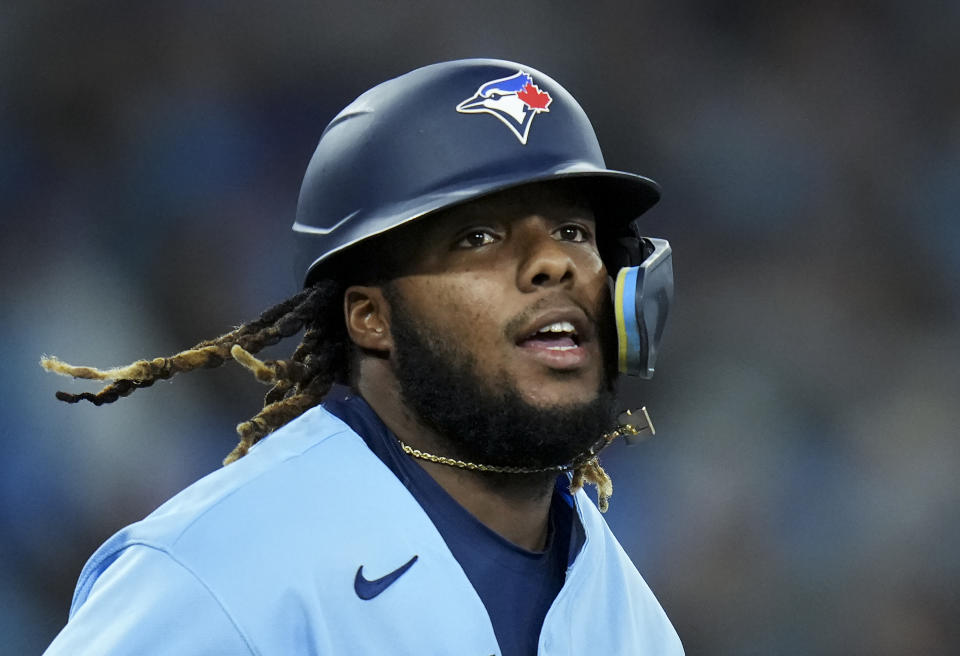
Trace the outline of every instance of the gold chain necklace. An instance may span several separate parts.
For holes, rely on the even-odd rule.
[[[648,429],[651,435],[655,435],[655,430],[646,407],[642,407],[635,416],[632,411],[627,410],[618,417],[619,427],[606,433],[589,449],[567,464],[534,468],[511,466],[504,466],[480,464],[433,454],[411,447],[397,437],[399,445],[406,454],[418,459],[467,470],[497,473],[524,474],[572,471],[596,459],[598,454],[618,437],[624,437],[628,444],[633,442],[631,438]],[[633,417],[642,417],[643,425],[632,423]]]

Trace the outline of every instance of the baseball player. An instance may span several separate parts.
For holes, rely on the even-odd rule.
[[[614,386],[619,373],[650,377],[672,294],[671,254],[667,241],[642,237],[634,220],[658,200],[658,187],[648,178],[607,169],[588,119],[573,97],[550,77],[527,66],[496,60],[463,60],[427,66],[372,88],[329,122],[304,177],[294,227],[299,242],[302,291],[235,330],[175,355],[102,371],[46,358],[42,366],[68,376],[108,381],[98,393],[56,394],[62,401],[109,403],[170,376],[235,359],[270,387],[262,411],[236,427],[241,439],[224,465],[101,545],[81,572],[67,623],[47,654],[444,654],[449,655],[682,654],[681,643],[662,609],[600,515],[613,488],[596,455],[615,438],[646,427],[641,414],[614,422]],[[286,360],[261,361],[257,352],[303,330],[303,340]],[[584,482],[598,485],[599,510],[582,489]]]

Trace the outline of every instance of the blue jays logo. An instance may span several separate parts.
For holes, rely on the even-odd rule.
[[[515,75],[491,81],[481,85],[474,96],[463,101],[456,106],[456,111],[462,113],[488,113],[500,120],[512,131],[522,144],[526,144],[530,128],[534,117],[541,112],[549,112],[548,108],[553,99],[546,91],[542,91],[534,84],[530,75],[520,70]]]

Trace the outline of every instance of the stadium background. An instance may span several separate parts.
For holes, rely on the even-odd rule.
[[[64,624],[73,584],[87,555],[110,534],[216,466],[234,443],[233,425],[257,411],[263,389],[237,366],[189,375],[103,408],[58,404],[54,390],[89,388],[40,371],[41,352],[80,364],[113,365],[179,350],[250,318],[294,291],[289,232],[302,173],[325,123],[347,102],[375,83],[427,63],[469,55],[519,60],[549,73],[575,94],[592,117],[610,166],[654,176],[664,186],[664,200],[647,216],[647,233],[672,239],[678,296],[655,381],[625,387],[624,405],[644,401],[651,409],[660,434],[640,447],[617,447],[605,458],[617,486],[608,519],[668,611],[690,654],[953,654],[960,648],[960,491],[956,409],[960,398],[960,101],[960,6],[955,3],[843,2],[546,2],[180,2],[11,2],[0,9],[0,188],[3,228],[0,249],[0,440],[0,652],[37,654]],[[316,503],[350,503],[341,490]]]

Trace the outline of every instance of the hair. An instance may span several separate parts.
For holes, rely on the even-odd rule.
[[[49,371],[75,378],[112,381],[96,393],[74,394],[58,391],[55,398],[70,404],[85,400],[98,406],[113,402],[157,381],[197,369],[218,367],[233,359],[251,371],[258,380],[272,386],[265,396],[263,408],[254,417],[236,426],[240,441],[224,460],[224,466],[245,455],[257,441],[319,403],[327,393],[334,382],[346,382],[349,377],[350,346],[343,317],[342,302],[345,284],[335,279],[324,278],[292,297],[264,311],[258,318],[214,339],[203,341],[173,356],[137,361],[126,366],[106,369],[70,365],[54,357],[42,357],[40,365]],[[252,355],[302,331],[303,338],[289,359],[262,361]]]

